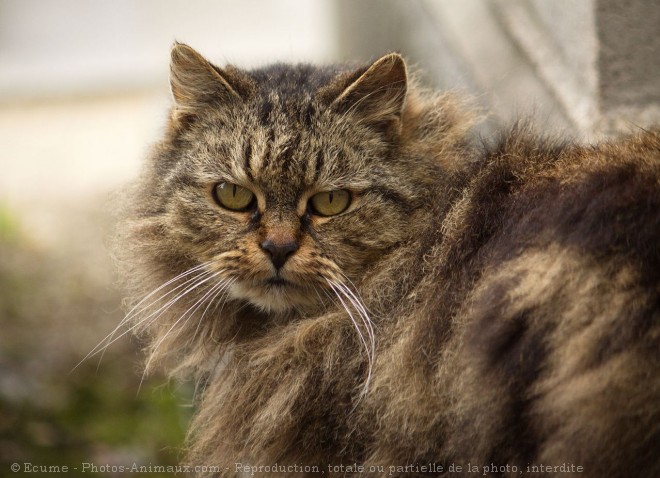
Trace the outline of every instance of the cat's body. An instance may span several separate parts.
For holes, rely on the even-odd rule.
[[[660,136],[657,130],[593,147],[550,144],[518,126],[489,149],[471,148],[467,138],[472,116],[451,96],[433,96],[408,83],[402,58],[392,54],[362,69],[275,66],[250,73],[213,67],[188,47],[179,44],[173,49],[172,84],[175,101],[169,128],[137,190],[124,247],[131,250],[129,274],[136,302],[162,284],[167,284],[138,307],[137,317],[151,338],[152,359],[174,357],[181,370],[196,372],[203,382],[198,414],[192,424],[190,461],[207,466],[206,473],[232,477],[241,473],[303,475],[307,465],[325,473],[410,476],[475,473],[488,476],[553,475],[601,477],[660,476]],[[349,204],[326,215],[329,191]]]

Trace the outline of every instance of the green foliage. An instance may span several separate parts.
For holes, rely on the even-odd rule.
[[[102,367],[96,376],[92,373],[85,373],[86,379],[68,383],[66,393],[67,399],[61,407],[47,408],[36,406],[28,401],[18,404],[0,400],[0,415],[10,419],[0,430],[0,445],[6,450],[13,450],[12,462],[69,466],[74,476],[80,471],[83,463],[93,463],[98,466],[111,464],[129,467],[133,465],[176,465],[181,457],[179,447],[183,441],[186,424],[191,408],[185,406],[177,392],[155,388],[147,382],[145,389],[136,397],[134,389],[114,380],[116,376],[109,367]],[[152,473],[148,476],[172,476],[168,474]],[[111,476],[101,473],[94,476]]]
[[[73,245],[70,250],[37,248],[21,228],[16,216],[0,204],[0,392],[0,476],[9,476],[9,463],[70,466],[69,476],[91,476],[82,472],[82,464],[131,466],[135,464],[160,466],[175,465],[179,462],[185,431],[191,412],[192,390],[187,386],[171,387],[164,376],[154,376],[141,383],[141,353],[135,342],[126,337],[108,347],[100,364],[98,356],[86,360],[74,370],[76,363],[121,320],[120,294],[110,286],[111,274],[97,266],[106,251],[95,250],[96,257],[83,256]],[[172,473],[141,473],[135,476],[170,477]],[[130,473],[116,474],[100,472],[93,476],[130,476]]]
[[[18,238],[19,232],[18,221],[7,205],[0,202],[0,244],[3,242],[13,242]]]

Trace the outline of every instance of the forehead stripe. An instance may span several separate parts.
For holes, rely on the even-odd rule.
[[[273,104],[270,100],[266,100],[261,103],[259,110],[259,121],[262,126],[268,125],[273,108]]]
[[[251,164],[250,162],[252,157],[252,146],[251,141],[252,140],[248,139],[245,146],[244,151],[244,164],[243,168],[245,173],[250,180],[253,180],[254,178],[252,173]]]
[[[266,169],[270,161],[275,139],[275,130],[271,127],[268,132],[268,136],[264,150],[261,162],[261,169]]]
[[[323,149],[319,149],[316,155],[315,156],[313,181],[315,182],[319,179],[324,163],[324,156],[325,154]]]
[[[293,157],[299,147],[301,140],[301,134],[299,133],[294,136],[288,139],[285,145],[284,145],[282,153],[279,155],[278,160],[280,163],[283,171],[286,172],[290,170]]]

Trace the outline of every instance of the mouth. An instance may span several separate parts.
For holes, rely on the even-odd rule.
[[[233,284],[232,291],[233,296],[238,299],[246,300],[255,306],[266,311],[279,313],[280,312],[284,313],[295,307],[299,308],[302,307],[312,306],[316,304],[316,295],[310,295],[309,290],[302,284],[284,278],[279,275],[274,275],[268,278],[263,278],[259,281],[242,283],[238,282]]]
[[[295,285],[291,282],[281,277],[277,276],[273,277],[266,280],[265,283],[266,284],[270,286],[281,287],[288,287],[293,286]]]

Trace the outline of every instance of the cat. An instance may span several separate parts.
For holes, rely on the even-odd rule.
[[[547,139],[522,122],[489,141],[478,141],[472,132],[479,116],[461,95],[426,91],[408,72],[404,59],[394,52],[366,65],[276,65],[250,70],[215,66],[187,45],[176,43],[171,52],[172,107],[163,140],[156,144],[143,173],[130,193],[119,247],[132,309],[124,320],[147,340],[147,370],[159,366],[199,382],[197,413],[191,424],[187,460],[199,476],[358,476],[517,476],[660,477],[660,130],[654,129],[589,146]]]

